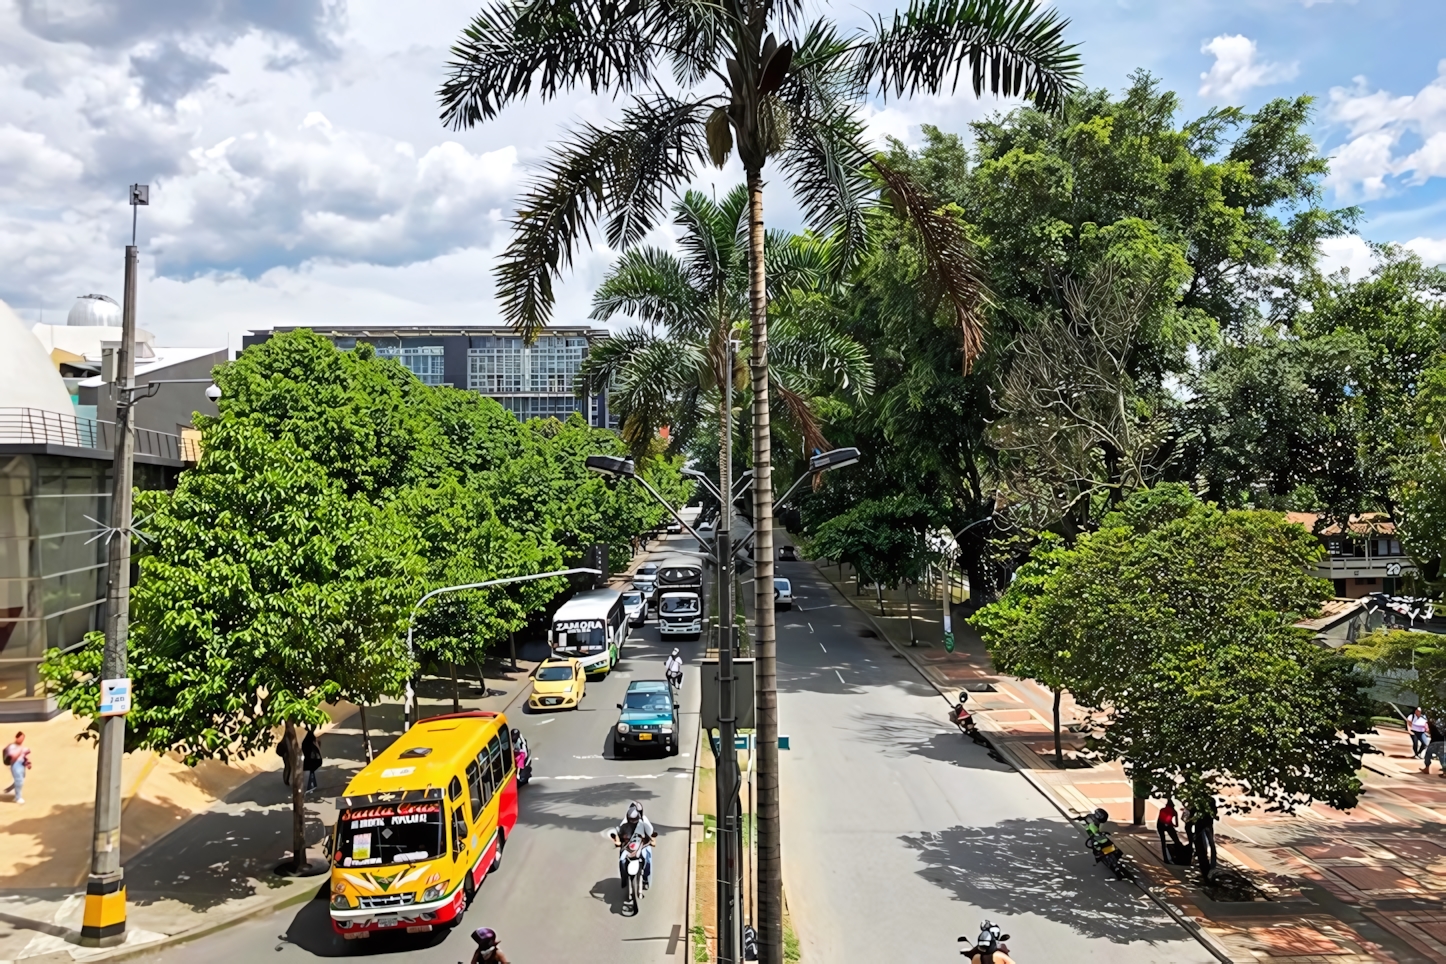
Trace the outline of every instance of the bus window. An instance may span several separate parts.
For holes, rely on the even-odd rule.
[[[482,792],[483,805],[490,801],[497,790],[497,786],[492,778],[487,746],[483,746],[476,759],[476,764],[479,769],[479,775]]]
[[[459,806],[452,811],[452,854],[454,862],[464,849],[467,833],[467,829],[463,807]]]
[[[494,786],[500,788],[506,775],[508,768],[503,758],[500,738],[494,736],[489,747],[489,751],[491,755],[491,770]]]
[[[482,795],[483,789],[480,768],[476,761],[467,764],[466,772],[471,805],[471,818],[474,823],[487,802],[487,798]]]
[[[504,753],[510,767],[512,761],[515,761],[515,751],[511,742],[510,729],[504,727],[499,732],[499,736]]]
[[[460,796],[462,792],[462,785],[459,779],[454,775],[448,785],[448,797],[450,801],[456,801]]]

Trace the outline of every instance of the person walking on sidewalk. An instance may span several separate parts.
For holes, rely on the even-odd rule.
[[[1215,808],[1212,800],[1194,814],[1194,830],[1192,841],[1201,872],[1207,876],[1214,870],[1217,862],[1217,855],[1214,831]]]
[[[279,741],[275,752],[283,761],[283,771],[282,776],[284,785],[290,788],[292,781],[292,764],[290,739],[284,733]]]
[[[17,732],[14,741],[5,747],[3,753],[3,761],[12,774],[12,785],[9,789],[13,791],[14,801],[17,805],[24,805],[23,787],[27,773],[31,766],[31,750],[24,746],[25,736],[24,732]]]
[[[309,792],[317,788],[317,781],[316,772],[323,764],[323,758],[319,748],[319,742],[315,732],[315,726],[309,725],[301,746],[303,766],[306,776],[304,792]]]
[[[1427,717],[1419,705],[1406,720],[1407,729],[1411,736],[1413,757],[1419,758],[1428,744],[1427,736],[1429,727]]]
[[[1181,843],[1177,830],[1177,816],[1172,799],[1168,798],[1157,816],[1156,828],[1160,839],[1163,859],[1166,864],[1174,863],[1171,852],[1166,842],[1167,832],[1176,847],[1180,847]]]
[[[1441,761],[1443,776],[1446,776],[1446,726],[1441,719],[1439,713],[1434,712],[1428,716],[1427,724],[1428,742],[1423,759],[1423,764],[1422,772],[1429,774],[1431,761],[1436,758]]]

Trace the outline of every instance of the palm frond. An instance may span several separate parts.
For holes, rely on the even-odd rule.
[[[994,95],[1027,97],[1043,109],[1055,109],[1080,82],[1081,61],[1074,44],[1065,44],[1062,34],[1070,22],[1053,10],[1040,8],[1035,0],[912,0],[906,11],[896,11],[890,24],[880,15],[874,34],[857,52],[860,82],[877,87],[882,94],[902,97],[920,92],[932,94],[955,90],[967,64],[973,91],[979,97],[987,87]]]
[[[594,383],[604,381],[608,387],[608,406],[619,415],[620,431],[631,451],[638,457],[647,452],[659,427],[673,422],[678,416],[678,400],[691,384],[696,384],[699,369],[706,366],[706,360],[697,343],[681,339],[661,338],[642,328],[624,331],[591,351],[584,362],[583,374]]]
[[[930,280],[936,295],[949,303],[959,326],[963,350],[963,369],[966,373],[983,349],[983,308],[990,298],[984,280],[985,270],[959,216],[953,211],[942,208],[908,175],[875,158],[871,161],[900,212],[906,216],[918,234],[928,267]]]
[[[688,276],[700,295],[714,291],[728,272],[731,255],[730,246],[719,238],[719,224],[723,216],[719,205],[701,191],[689,190],[674,206],[674,224],[683,230],[676,243],[683,253]]]
[[[837,328],[836,308],[831,299],[816,296],[790,302],[787,310],[779,313],[770,330],[769,357],[775,378],[787,389],[804,396],[817,396],[840,390],[859,403],[872,393],[875,383],[872,363],[864,346]]]
[[[687,267],[673,253],[654,248],[636,248],[625,252],[609,270],[602,283],[594,293],[591,319],[605,321],[620,312],[650,324],[663,324],[673,331],[700,324],[701,300],[691,285]]]
[[[809,401],[805,396],[790,389],[776,379],[771,379],[770,392],[782,405],[788,417],[803,438],[806,447],[809,452],[827,451],[833,447],[822,431],[822,426]]]
[[[703,106],[663,96],[636,100],[617,127],[584,126],[556,147],[543,168],[543,174],[524,194],[514,221],[514,234],[495,271],[503,317],[530,341],[546,325],[554,303],[553,278],[570,265],[577,245],[591,243],[589,227],[598,220],[609,216],[608,237],[621,247],[633,243],[655,224],[663,206],[663,195],[691,175],[690,159],[699,156]]]
[[[651,35],[657,28],[651,4],[568,0],[501,0],[485,6],[463,32],[461,39],[452,47],[447,78],[438,92],[444,125],[460,130],[492,118],[509,103],[523,99],[535,89],[543,100],[580,84],[595,95],[603,91],[626,90],[652,82],[657,51]]]
[[[837,270],[840,275],[857,266],[867,246],[866,215],[875,186],[865,171],[864,126],[851,108],[838,103],[830,113],[819,115],[800,113],[794,117],[792,135],[781,156],[781,165],[791,184],[808,224],[819,234],[835,238],[834,254],[838,257]]]

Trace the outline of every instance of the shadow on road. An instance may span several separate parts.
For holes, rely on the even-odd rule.
[[[425,934],[377,934],[370,938],[349,941],[336,934],[331,925],[326,902],[314,899],[303,905],[279,940],[296,946],[314,956],[327,958],[357,956],[408,955],[439,945],[446,940],[451,932],[451,928],[441,928]],[[460,927],[467,927],[465,920]]]
[[[961,827],[899,838],[918,853],[924,867],[917,872],[920,877],[953,894],[956,899],[1001,916],[1033,914],[1064,924],[1085,935],[1121,943],[1176,940],[1180,935],[1179,927],[1164,919],[1152,920],[1142,914],[1142,897],[1133,884],[1113,880],[1084,848],[1082,837],[1054,820],[1010,820],[982,828]]]
[[[856,718],[857,729],[856,734],[860,739],[887,748],[892,747],[933,760],[968,768],[1012,772],[1014,768],[989,758],[987,749],[977,745],[942,718],[944,707],[941,701],[941,719],[937,720],[921,717],[903,717],[881,714],[863,714]]]
[[[611,876],[597,882],[589,891],[590,895],[596,900],[607,904],[612,914],[623,917],[624,894],[619,876]]]

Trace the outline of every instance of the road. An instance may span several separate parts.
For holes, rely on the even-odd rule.
[[[917,962],[960,960],[956,939],[990,918],[1012,935],[1011,952],[1018,962],[1119,962],[1205,964],[1215,959],[1132,885],[1115,881],[1085,850],[1080,834],[1022,777],[946,726],[947,703],[884,641],[863,635],[869,623],[807,563],[780,563],[778,575],[791,578],[799,603],[792,612],[778,612],[780,732],[790,736],[792,749],[780,753],[785,890],[805,961],[868,964],[883,959]]]
[[[523,714],[520,700],[508,717],[521,728],[537,758],[533,783],[521,790],[519,825],[509,840],[502,869],[485,881],[460,928],[431,934],[344,941],[332,933],[324,900],[313,900],[138,959],[169,964],[269,960],[283,962],[342,956],[365,956],[421,962],[467,962],[474,948],[469,930],[483,925],[497,929],[505,952],[517,964],[585,960],[599,964],[687,961],[689,953],[684,931],[688,833],[694,745],[686,740],[677,757],[609,759],[608,737],[627,683],[634,678],[662,678],[662,659],[675,643],[661,644],[654,623],[635,630],[618,667],[605,680],[590,682],[581,709],[557,714]],[[622,917],[616,853],[606,835],[619,822],[630,799],[640,801],[661,837],[655,851],[653,884],[635,918]],[[682,693],[682,733],[697,733],[697,669],[689,665]],[[689,660],[701,656],[703,643],[677,643]]]

